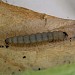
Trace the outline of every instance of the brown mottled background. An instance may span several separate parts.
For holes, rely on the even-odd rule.
[[[19,72],[27,70],[34,69],[32,70],[44,69],[56,66],[57,65],[62,65],[66,63],[75,63],[75,39],[70,40],[69,38],[75,36],[75,21],[73,20],[62,19],[55,17],[44,14],[38,13],[28,9],[14,6],[1,2],[0,3],[0,45],[5,45],[5,41],[4,41],[6,38],[21,35],[26,35],[39,33],[51,31],[59,31],[57,30],[63,31],[68,33],[68,40],[63,41],[59,42],[55,42],[51,43],[47,42],[42,44],[42,43],[34,45],[29,46],[25,46],[25,45],[21,47],[19,46],[11,46],[8,48],[0,48],[0,75],[3,73],[3,75],[8,75],[12,74],[13,75],[17,72]]]

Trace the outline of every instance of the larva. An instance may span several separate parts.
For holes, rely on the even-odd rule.
[[[58,40],[63,41],[65,38],[66,40],[67,35],[68,36],[66,32],[58,31],[55,31],[51,32],[46,32],[34,34],[31,35],[19,36],[12,37],[5,39],[5,43],[8,44],[13,44],[11,43],[16,44],[25,44],[23,43],[27,44],[36,43],[46,41],[52,42],[53,41],[60,41]]]

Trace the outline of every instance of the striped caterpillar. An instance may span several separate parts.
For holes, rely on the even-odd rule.
[[[52,42],[55,41],[61,41],[65,40],[67,36],[68,36],[66,32],[58,31],[55,31],[51,32],[46,32],[34,34],[22,36],[18,36],[12,37],[5,39],[5,43],[8,44],[29,44],[41,42],[46,41]]]

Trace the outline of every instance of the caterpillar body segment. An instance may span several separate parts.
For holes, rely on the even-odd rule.
[[[30,35],[30,41],[31,43],[35,43],[36,41],[36,36],[34,35]]]
[[[21,43],[19,44],[24,43],[24,37],[22,36],[18,37],[16,37],[17,39],[17,43]]]
[[[11,42],[17,44],[18,42],[18,37],[14,37],[9,39],[10,41],[11,39],[10,44]]]
[[[58,31],[55,31],[51,32],[46,32],[34,34],[22,36],[18,36],[7,38],[5,41],[6,44],[13,44],[11,43],[16,44],[29,44],[41,42],[46,41],[52,42],[53,41],[61,41],[66,40],[64,39],[68,36],[66,32]]]
[[[68,35],[65,35],[63,31],[63,34],[61,31],[60,33],[59,31],[58,36],[59,41],[61,41],[65,40]]]
[[[36,42],[42,42],[43,41],[42,37],[42,33],[37,33],[39,34],[35,34],[36,40]]]
[[[60,34],[56,31],[54,31],[53,34],[53,40],[56,41],[60,39],[57,37],[59,37],[58,34]]]
[[[52,42],[53,40],[53,32],[48,32],[47,34],[49,42]]]
[[[24,41],[22,42],[26,44],[30,43],[30,39],[29,36],[25,35],[27,36],[23,36]],[[20,37],[20,36],[19,35],[19,37]]]
[[[44,41],[48,41],[48,36],[46,32],[44,32],[40,35],[42,35],[42,40]]]

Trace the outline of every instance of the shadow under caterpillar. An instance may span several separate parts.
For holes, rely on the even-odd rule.
[[[55,31],[51,32],[46,32],[34,34],[22,36],[18,36],[12,37],[5,39],[5,41],[6,45],[13,44],[30,44],[42,42],[47,41],[51,42],[58,41],[64,41],[68,36],[69,35],[65,32],[59,31]]]

